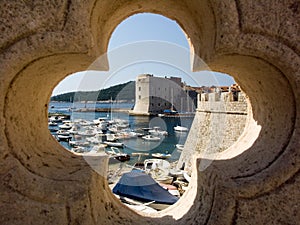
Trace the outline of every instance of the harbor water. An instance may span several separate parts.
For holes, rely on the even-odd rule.
[[[133,103],[120,103],[116,104],[106,103],[82,103],[54,102],[50,102],[49,107],[49,113],[61,113],[70,116],[70,120],[73,121],[79,119],[83,119],[87,121],[92,121],[98,118],[118,119],[126,120],[129,124],[129,128],[137,132],[145,132],[145,128],[161,127],[159,128],[168,132],[168,135],[162,136],[160,141],[146,141],[141,138],[126,139],[122,140],[124,147],[119,151],[131,155],[134,153],[143,153],[138,157],[131,157],[130,164],[134,164],[138,160],[143,160],[148,158],[152,158],[152,153],[158,153],[171,154],[171,157],[167,160],[171,162],[179,159],[181,152],[176,148],[176,144],[184,144],[188,135],[188,132],[175,132],[174,127],[178,125],[190,128],[192,124],[193,120],[192,116],[183,117],[179,116],[170,117],[144,116],[133,116],[128,114],[125,110],[129,110],[133,107]],[[59,143],[67,149],[71,151],[71,147],[67,141],[62,141]],[[92,110],[95,109],[102,109],[107,109],[112,108],[112,112],[106,112],[99,110]],[[123,109],[115,112],[113,109]],[[84,111],[81,109],[88,109]]]

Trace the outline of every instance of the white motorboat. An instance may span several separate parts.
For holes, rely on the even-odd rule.
[[[174,178],[169,176],[170,164],[168,161],[161,159],[148,159],[144,160],[144,169],[146,173],[150,174],[153,178],[159,182],[164,183],[168,183],[172,182],[173,179]]]
[[[176,148],[180,151],[182,151],[184,149],[184,145],[180,144],[176,144]]]
[[[162,159],[166,159],[171,157],[171,154],[161,153],[152,153],[152,157]]]
[[[78,132],[78,135],[85,137],[91,137],[96,135],[97,133],[93,130],[84,130],[86,131],[82,131]]]
[[[104,141],[106,142],[102,142],[105,144],[110,147],[116,147],[123,148],[124,144],[120,142]]]
[[[160,137],[151,135],[146,135],[141,138],[147,141],[159,141],[162,139]]]
[[[69,136],[70,134],[70,132],[66,130],[59,130],[55,133],[58,135],[65,136]]]
[[[58,124],[58,123],[51,121],[49,123],[48,121],[48,126],[57,126]]]
[[[59,125],[60,130],[61,129],[68,130],[72,128],[72,124],[66,123],[65,124]]]
[[[162,136],[167,136],[168,134],[168,132],[160,129],[160,127],[152,127],[154,128],[148,131],[151,135]]]
[[[178,132],[188,132],[188,128],[182,126],[176,125],[178,126],[174,127],[174,130]]]
[[[129,155],[125,153],[120,152],[118,148],[114,147],[110,147],[112,148],[109,150],[105,150],[105,152],[114,158],[122,162],[130,160],[130,155]]]
[[[100,117],[94,120],[93,121],[95,125],[97,125],[103,122],[107,123],[108,125],[108,118],[106,117]]]
[[[68,141],[72,139],[72,137],[71,136],[61,135],[57,135],[58,141]]]
[[[72,146],[80,146],[85,147],[90,145],[89,142],[83,141],[69,141],[69,145]]]
[[[86,140],[87,141],[93,144],[99,144],[103,142],[105,138],[105,135],[103,134],[96,134],[95,136],[91,137],[87,137]]]

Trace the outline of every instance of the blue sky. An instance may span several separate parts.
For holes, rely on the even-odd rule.
[[[209,71],[192,73],[191,68],[189,46],[184,33],[176,22],[159,15],[153,14],[145,13],[135,15],[128,18],[118,25],[112,35],[109,43],[107,56],[109,60],[110,71],[101,71],[97,69],[97,62],[101,61],[103,56],[98,58],[95,63],[91,65],[87,71],[77,73],[69,76],[60,82],[51,95],[55,95],[72,91],[80,91],[97,90],[132,80],[139,74],[148,73],[158,76],[175,76],[182,77],[183,81],[193,86],[228,85],[235,83],[233,79],[226,75]]]
[[[182,30],[178,24],[174,21],[160,15],[156,14],[142,13],[144,14],[137,14],[132,16],[121,23],[119,25],[112,34],[108,48],[109,51],[113,49],[122,45],[138,41],[153,40],[164,41],[173,43],[181,46],[188,49],[189,47],[187,40]]]

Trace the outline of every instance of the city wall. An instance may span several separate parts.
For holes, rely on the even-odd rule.
[[[209,155],[221,152],[227,149],[236,142],[243,132],[245,127],[248,116],[248,112],[250,108],[248,97],[242,92],[216,92],[212,93],[203,93],[198,95],[198,106],[192,126],[183,151],[179,160],[178,168],[180,168],[184,165],[187,172],[191,175],[194,159],[200,155]]]

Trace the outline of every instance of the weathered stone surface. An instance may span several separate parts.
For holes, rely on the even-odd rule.
[[[300,3],[296,0],[274,0],[266,1],[226,0],[146,1],[112,0],[19,1],[1,0],[0,5],[0,122],[0,224],[223,224],[272,224],[297,224],[300,219],[299,210],[299,172],[300,164],[299,149],[300,123],[299,96],[300,72],[299,17]],[[128,16],[142,12],[158,13],[175,20],[179,23],[189,38],[193,52],[205,61],[211,69],[231,74],[249,97],[252,108],[252,116],[246,123],[245,131],[235,143],[216,158],[205,156],[194,161],[191,187],[182,199],[175,205],[155,216],[141,216],[127,209],[118,202],[110,191],[105,178],[107,160],[100,157],[98,172],[94,171],[83,158],[66,152],[49,134],[47,124],[47,106],[51,92],[58,82],[70,73],[86,69],[95,59],[106,52],[110,36],[117,25]],[[208,167],[200,171],[199,167],[204,160],[210,161]],[[202,69],[199,62],[195,56],[194,70]],[[102,69],[107,68],[107,63],[104,59]]]

